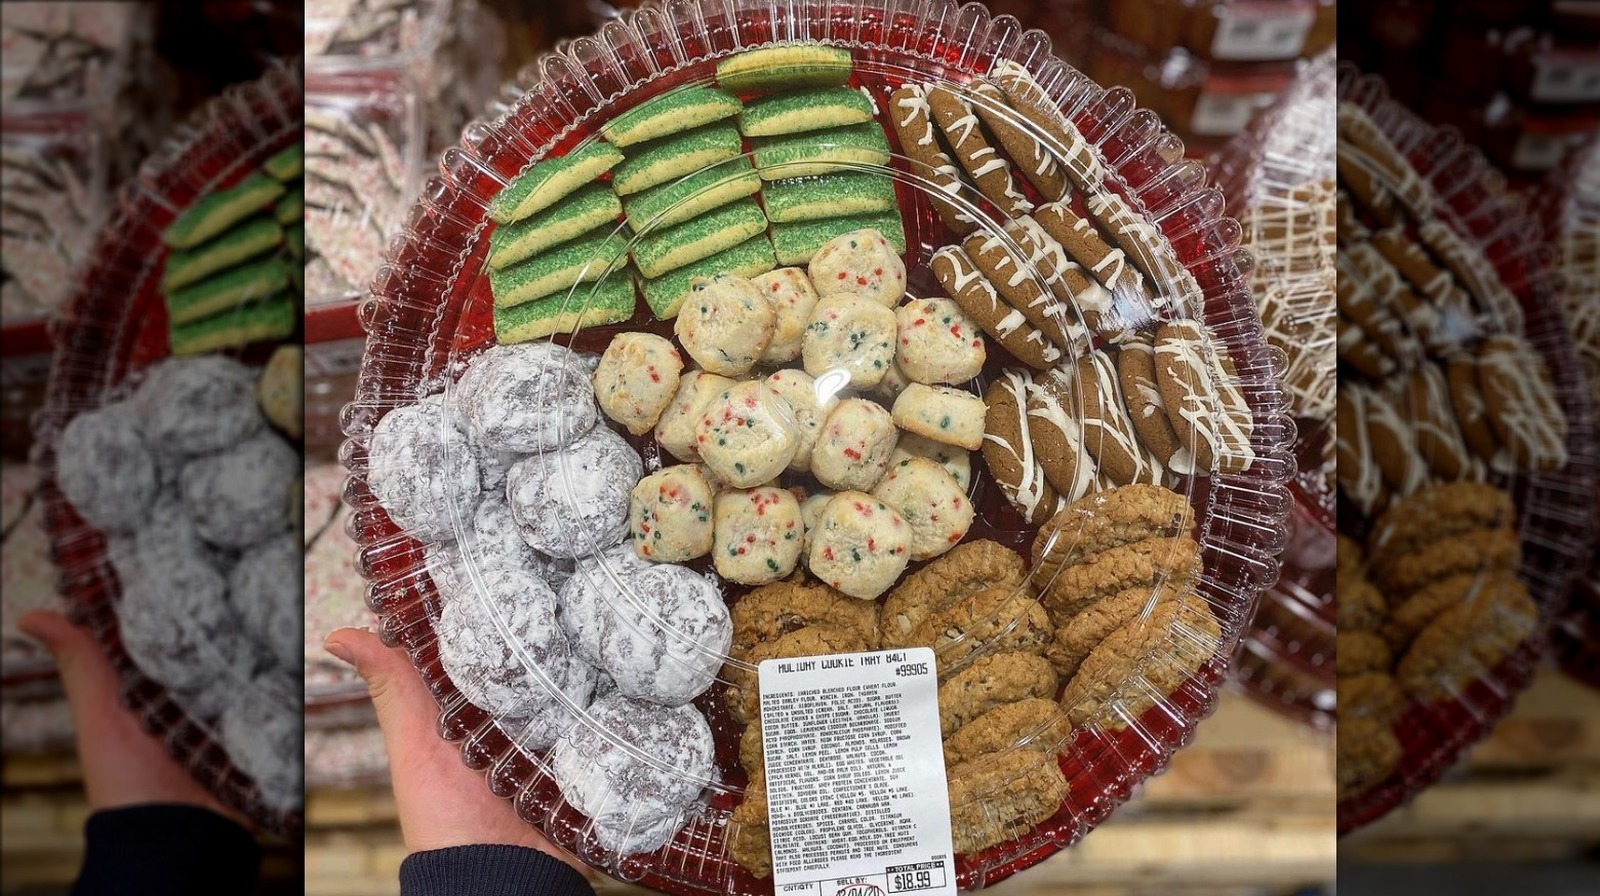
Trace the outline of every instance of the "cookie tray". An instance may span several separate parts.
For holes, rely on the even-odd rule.
[[[301,827],[301,815],[270,812],[261,802],[258,787],[230,761],[216,732],[186,714],[160,685],[143,675],[121,647],[116,611],[121,589],[107,556],[105,537],[76,514],[57,483],[56,440],[71,418],[123,396],[139,378],[141,370],[168,355],[167,317],[158,284],[166,252],[161,236],[163,228],[200,195],[238,179],[275,152],[299,141],[303,128],[302,76],[298,66],[278,65],[258,81],[232,88],[206,105],[148,161],[121,191],[117,208],[98,237],[92,263],[79,274],[68,307],[50,324],[55,350],[45,405],[34,422],[34,462],[38,467],[59,588],[74,620],[90,629],[121,678],[123,704],[136,714],[147,732],[163,741],[170,755],[217,798],[267,828],[287,834]],[[241,360],[260,365],[274,346],[259,343],[241,350]]]
[[[745,776],[736,763],[738,726],[722,714],[721,684],[697,701],[715,732],[717,764],[711,775],[684,778],[703,792],[686,823],[662,849],[626,856],[599,845],[592,822],[559,796],[547,758],[514,746],[515,728],[468,702],[440,665],[434,625],[442,604],[424,559],[430,542],[411,537],[392,521],[369,488],[368,449],[374,427],[389,411],[441,391],[449,407],[456,373],[493,337],[486,261],[489,199],[533,160],[589,145],[600,123],[646,98],[708,82],[715,61],[747,47],[815,41],[852,51],[852,86],[867,87],[883,118],[888,90],[908,80],[961,83],[1009,62],[1024,66],[1093,143],[1107,167],[1106,187],[1132,198],[1155,221],[1204,290],[1204,307],[1193,308],[1233,360],[1254,418],[1255,465],[1242,473],[1187,478],[1180,484],[1194,506],[1207,574],[1199,589],[1221,623],[1221,641],[1197,671],[1170,695],[1141,703],[1112,701],[1056,757],[1069,789],[1061,809],[1036,828],[1011,831],[1011,840],[957,860],[958,882],[967,890],[994,883],[1077,841],[1126,799],[1135,783],[1160,770],[1213,704],[1235,643],[1261,589],[1275,581],[1291,478],[1293,425],[1285,415],[1278,356],[1264,348],[1245,285],[1251,258],[1237,249],[1238,229],[1198,163],[1182,161],[1182,146],[1122,88],[1102,89],[1051,56],[1048,38],[981,7],[940,2],[769,3],[736,0],[645,6],[541,60],[501,118],[468,125],[461,146],[447,152],[359,311],[369,342],[355,399],[344,409],[341,459],[352,473],[345,495],[361,549],[357,559],[386,640],[407,650],[441,705],[440,734],[461,744],[464,762],[485,773],[490,790],[514,803],[522,817],[589,863],[624,879],[679,893],[771,893],[771,881],[753,877],[729,859],[728,813],[740,801]],[[904,157],[892,152],[889,165],[856,165],[855,170],[893,179],[904,224],[914,295],[930,288],[925,259],[945,238],[926,183],[907,173]],[[970,533],[1021,549],[1034,534],[991,481],[976,475],[970,497],[980,517]],[[670,331],[643,311],[621,325],[586,329],[562,342],[592,353],[620,330]],[[623,744],[633,761],[680,778],[687,774]],[[586,285],[567,294],[570,307],[583,309],[593,293]],[[526,673],[551,691],[543,671],[521,650]],[[614,744],[619,741],[582,715],[580,725]],[[1166,660],[1157,645],[1144,660],[1153,666]],[[472,600],[489,601],[474,574]],[[652,468],[661,458],[643,445]]]
[[[1390,98],[1381,79],[1344,64],[1339,67],[1338,99],[1361,107],[1433,190],[1436,217],[1484,254],[1522,309],[1525,336],[1546,363],[1568,425],[1568,465],[1554,472],[1501,477],[1491,482],[1508,490],[1516,505],[1524,560],[1518,574],[1548,623],[1594,552],[1593,506],[1599,463],[1594,407],[1562,315],[1548,248],[1541,242],[1539,223],[1521,201],[1507,192],[1502,177],[1452,129],[1431,126]],[[1372,789],[1338,803],[1339,830],[1342,835],[1380,818],[1438,780],[1471,744],[1482,738],[1511,707],[1534,673],[1548,633],[1542,628],[1490,672],[1460,689],[1453,699],[1427,705],[1412,704],[1395,725],[1404,752],[1397,772]]]

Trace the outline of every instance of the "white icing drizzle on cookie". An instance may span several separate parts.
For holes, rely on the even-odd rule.
[[[1348,411],[1351,419],[1339,425],[1336,438],[1338,481],[1340,486],[1361,511],[1369,516],[1376,511],[1383,496],[1384,486],[1381,473],[1373,461],[1366,421],[1366,388],[1353,384],[1341,390],[1340,401]]]
[[[1501,335],[1488,339],[1479,354],[1479,376],[1485,391],[1495,391],[1501,398],[1494,409],[1504,434],[1523,445],[1523,467],[1543,470],[1559,468],[1568,462],[1566,417],[1551,391],[1547,372],[1541,359],[1519,336]]]
[[[1015,445],[992,433],[985,431],[984,440],[1000,447],[1014,459],[1020,471],[1016,487],[1007,489],[1010,498],[1030,520],[1035,518],[1040,503],[1044,498],[1048,485],[1042,467],[1035,458],[1026,411],[1028,386],[1033,381],[1026,374],[1013,370],[1006,370],[999,385],[1012,395],[1017,410],[1018,432]]]
[[[1083,422],[1084,430],[1097,429],[1103,439],[1109,438],[1114,448],[1127,456],[1133,464],[1132,478],[1128,482],[1159,484],[1164,480],[1166,472],[1162,462],[1139,439],[1126,408],[1114,359],[1106,351],[1094,350],[1086,356],[1095,378],[1094,386],[1099,397],[1098,414]]]
[[[1073,460],[1073,480],[1070,494],[1058,491],[1062,499],[1070,503],[1084,497],[1097,480],[1097,467],[1093,457],[1083,450],[1084,436],[1080,421],[1068,414],[1061,401],[1063,395],[1073,395],[1072,381],[1064,370],[1056,367],[1043,375],[1054,383],[1054,388],[1049,384],[1034,380],[1027,383],[1026,416],[1037,418],[1057,428],[1062,434],[1068,445],[1077,447],[1076,456]]]
[[[1067,171],[1073,175],[1080,189],[1091,189],[1099,186],[1104,180],[1104,172],[1096,152],[1073,122],[1068,119],[1025,67],[1012,60],[1003,60],[994,68],[992,75],[1008,93],[1019,97],[1029,108],[1024,112],[1031,112],[1043,119],[1037,122],[1044,132],[1041,136],[1050,141],[1047,149],[1062,160]]]
[[[1455,233],[1451,228],[1436,218],[1422,224],[1417,231],[1423,241],[1451,270],[1475,299],[1487,310],[1497,316],[1498,330],[1521,334],[1525,326],[1522,310],[1516,298],[1503,282],[1487,258]]]
[[[1253,463],[1254,455],[1250,445],[1250,434],[1243,423],[1224,411],[1219,396],[1225,377],[1218,363],[1207,356],[1211,353],[1208,339],[1194,320],[1172,322],[1171,327],[1184,332],[1159,339],[1155,349],[1159,360],[1164,358],[1170,372],[1181,366],[1189,371],[1190,376],[1172,375],[1181,392],[1179,407],[1172,408],[1190,427],[1196,436],[1204,442],[1215,462],[1226,454],[1243,458],[1245,470]]]
[[[1393,494],[1403,496],[1414,494],[1428,484],[1427,467],[1417,449],[1414,432],[1410,424],[1399,412],[1395,405],[1382,393],[1369,391],[1365,396],[1365,416],[1368,442],[1372,457],[1383,472]],[[1383,438],[1389,451],[1388,465],[1378,458],[1378,439]]]

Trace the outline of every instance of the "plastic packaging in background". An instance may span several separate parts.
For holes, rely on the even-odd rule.
[[[1136,783],[1160,767],[1211,707],[1225,662],[1258,591],[1275,579],[1292,463],[1278,369],[1263,346],[1245,285],[1250,260],[1236,250],[1237,227],[1221,215],[1224,198],[1205,187],[1202,167],[1181,160],[1182,146],[1122,88],[1104,90],[1049,56],[1049,40],[975,4],[872,2],[846,9],[801,3],[731,2],[645,7],[541,60],[500,120],[469,125],[461,146],[444,154],[441,176],[430,181],[360,313],[370,339],[356,398],[343,412],[347,442],[339,455],[353,475],[345,490],[359,544],[358,565],[372,583],[369,598],[387,640],[406,649],[442,704],[441,733],[462,743],[464,761],[486,771],[491,791],[514,800],[521,816],[585,860],[618,876],[677,892],[767,892],[770,882],[753,879],[729,859],[724,841],[729,809],[739,801],[744,774],[729,762],[737,726],[722,715],[719,687],[696,704],[710,715],[724,763],[714,778],[687,781],[705,789],[687,824],[666,847],[650,855],[622,856],[599,846],[591,822],[559,797],[545,759],[512,746],[518,730],[467,702],[440,667],[432,623],[440,598],[423,562],[424,545],[397,528],[370,492],[366,450],[374,425],[389,411],[445,389],[466,359],[489,340],[490,293],[483,266],[488,201],[533,158],[572,151],[593,135],[600,120],[666,89],[705,81],[715,59],[772,41],[825,40],[853,50],[856,77],[880,102],[900,80],[964,80],[1008,60],[1026,65],[1108,161],[1107,185],[1143,207],[1173,244],[1205,290],[1204,319],[1235,363],[1256,423],[1251,470],[1188,481],[1208,567],[1200,591],[1219,617],[1223,641],[1198,673],[1169,696],[1109,701],[1059,759],[1070,788],[1058,813],[1033,831],[1009,828],[1015,839],[956,863],[961,884],[970,889],[1002,879],[1076,840],[1106,817]],[[865,168],[896,179],[916,277],[927,279],[925,264],[940,231],[927,192],[899,169]],[[983,533],[1017,547],[1033,536],[995,488],[978,502]],[[616,328],[578,333],[574,344],[595,352]],[[632,758],[681,780],[685,773],[637,753]],[[521,652],[530,678],[544,674]],[[627,607],[639,597],[624,593],[611,598]],[[589,293],[575,290],[567,301],[581,304]],[[632,325],[662,329],[645,316]]]
[[[42,645],[19,632],[16,621],[32,610],[61,610],[49,554],[49,540],[43,524],[43,506],[37,495],[37,473],[32,466],[7,460],[0,467],[0,498],[3,502],[3,520],[0,525],[4,540],[0,547],[0,624],[0,679],[9,697],[13,685],[22,685],[54,675],[54,662]]]
[[[304,684],[307,707],[366,699],[366,685],[349,665],[328,654],[322,645],[328,634],[340,627],[376,628],[376,619],[364,600],[365,582],[351,561],[358,547],[349,534],[349,511],[339,500],[345,478],[343,468],[332,462],[308,462],[305,474],[305,653]]]
[[[0,118],[0,185],[4,191],[3,231],[0,235],[0,321],[9,326],[46,318],[58,310],[70,292],[74,274],[85,260],[106,208],[107,169],[103,128],[96,114],[81,101],[64,104],[15,100],[7,102]]]
[[[1566,466],[1548,473],[1490,474],[1489,483],[1508,490],[1519,512],[1516,523],[1523,559],[1518,574],[1547,622],[1594,551],[1593,505],[1600,460],[1597,456],[1594,407],[1559,305],[1559,284],[1537,222],[1523,202],[1505,189],[1504,179],[1453,130],[1433,127],[1389,98],[1382,81],[1347,64],[1339,67],[1338,100],[1361,108],[1409,163],[1433,196],[1433,215],[1484,256],[1520,306],[1523,336],[1544,361],[1568,429]],[[1540,630],[1489,673],[1451,691],[1453,698],[1426,704],[1412,703],[1394,726],[1403,751],[1397,771],[1375,786],[1338,804],[1341,834],[1372,822],[1438,780],[1470,744],[1483,737],[1531,679],[1544,641]],[[1341,532],[1363,539],[1366,521],[1341,516]],[[1493,332],[1509,326],[1502,315],[1488,315],[1478,325]]]
[[[288,833],[301,827],[301,813],[269,810],[257,786],[229,757],[216,731],[185,713],[163,687],[142,674],[121,646],[116,609],[121,589],[106,552],[105,537],[78,517],[56,482],[56,442],[64,426],[79,413],[102,406],[130,390],[144,368],[168,355],[168,329],[159,282],[167,252],[161,231],[199,197],[243,177],[272,154],[301,139],[305,114],[300,68],[276,66],[261,80],[231,89],[209,103],[185,124],[121,191],[117,210],[101,231],[72,298],[50,329],[56,348],[45,405],[35,421],[35,457],[59,587],[71,616],[95,635],[122,682],[122,700],[179,763],[220,800],[268,829]],[[272,347],[258,344],[241,353],[245,363],[263,364]],[[269,701],[278,696],[253,692],[253,683],[240,681],[238,693]]]
[[[310,0],[305,5],[305,50],[309,66],[314,69],[327,62],[358,67],[366,60],[385,60],[405,56],[419,59],[432,53],[438,45],[451,13],[452,0]]]
[[[52,679],[49,693],[30,695],[25,698],[15,697],[8,692],[4,709],[6,724],[0,728],[0,752],[8,756],[31,754],[59,754],[73,749],[75,735],[70,706],[60,688],[59,681]]]
[[[389,783],[389,768],[382,735],[368,702],[368,717],[364,722],[334,727],[323,727],[316,712],[308,712],[305,748],[306,784],[307,790],[339,790],[383,787]]]
[[[0,7],[0,44],[5,60],[0,66],[0,91],[8,103],[15,99],[52,102],[83,102],[106,98],[118,88],[126,74],[128,50],[149,17],[145,4],[118,2],[10,2]]]
[[[422,115],[406,69],[396,63],[335,72],[314,68],[308,70],[306,88],[306,242],[305,287],[308,306],[353,300],[363,295],[381,261],[388,240],[400,230],[418,183],[423,150]]]

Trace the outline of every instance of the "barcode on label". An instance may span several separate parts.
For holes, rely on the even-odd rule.
[[[1237,5],[1229,5],[1218,10],[1219,19],[1211,47],[1211,56],[1216,59],[1253,61],[1294,58],[1300,54],[1315,19],[1315,10],[1299,7],[1283,8]]]

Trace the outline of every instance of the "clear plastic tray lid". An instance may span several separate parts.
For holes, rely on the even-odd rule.
[[[59,447],[63,431],[77,416],[125,401],[171,351],[161,280],[169,252],[162,238],[163,229],[199,198],[241,180],[274,154],[299,142],[305,125],[299,66],[279,65],[260,80],[236,87],[213,99],[180,128],[118,193],[115,211],[95,240],[91,261],[75,278],[71,300],[50,324],[55,349],[44,406],[35,419],[33,461],[38,468],[58,587],[72,618],[91,629],[122,681],[122,700],[152,735],[161,739],[171,755],[220,800],[268,829],[289,834],[301,826],[298,766],[300,700],[289,669],[274,677],[244,667],[221,640],[190,639],[191,658],[225,680],[236,702],[260,709],[255,716],[216,716],[214,700],[204,712],[147,674],[124,647],[119,611],[130,576],[149,567],[134,563],[128,538],[109,537],[77,511],[63,489]],[[260,342],[228,353],[255,368],[266,361],[274,346]],[[202,588],[173,597],[194,602],[195,613],[213,613]],[[181,513],[179,498],[162,487],[166,510]],[[254,406],[256,399],[253,379],[246,399]],[[270,788],[255,775],[273,774]],[[146,640],[159,640],[160,632],[144,631]],[[210,558],[220,564],[226,552],[217,551]],[[154,548],[177,549],[145,538]],[[163,479],[176,490],[175,477]]]
[[[442,706],[440,729],[532,825],[608,872],[680,892],[768,892],[772,882],[760,872],[765,815],[751,810],[751,738],[743,735],[755,699],[753,634],[836,653],[903,639],[878,623],[878,604],[834,596],[825,611],[761,618],[735,564],[646,562],[626,536],[628,494],[643,475],[678,466],[689,446],[643,429],[627,436],[597,409],[590,382],[601,354],[624,332],[693,341],[676,322],[636,303],[632,282],[670,227],[694,226],[711,193],[761,167],[763,266],[806,267],[808,231],[773,222],[773,185],[815,175],[802,154],[820,147],[838,153],[825,169],[868,190],[892,189],[893,208],[870,217],[904,266],[910,295],[944,299],[941,265],[991,250],[1024,260],[1008,287],[1053,296],[1024,219],[1058,210],[1127,237],[1127,269],[1149,285],[1098,306],[1087,279],[1060,321],[1060,339],[1028,369],[1002,338],[1021,325],[990,321],[985,363],[956,386],[967,401],[1080,370],[1104,387],[1113,353],[1174,321],[1186,321],[1195,364],[1217,365],[1199,400],[1216,409],[1225,392],[1240,397],[1229,431],[1204,470],[1181,459],[1169,469],[1115,423],[1116,392],[1094,413],[1087,392],[1059,400],[1079,476],[1075,490],[1043,500],[1038,470],[1003,485],[975,449],[959,497],[973,515],[957,546],[1015,569],[985,609],[936,646],[948,676],[1020,653],[1027,669],[1047,663],[1013,647],[1041,623],[1005,614],[1049,591],[1091,546],[1069,514],[1047,524],[1055,507],[1108,494],[1119,476],[1170,496],[1169,540],[1148,548],[1157,565],[1174,563],[1173,590],[1189,595],[1095,661],[1108,681],[1083,681],[1002,756],[1001,783],[1027,775],[1051,800],[1020,815],[977,785],[956,783],[957,873],[965,888],[998,880],[1083,836],[1178,747],[1208,708],[1257,593],[1275,579],[1294,466],[1280,355],[1264,346],[1247,284],[1252,265],[1203,170],[1125,89],[1104,90],[1052,57],[1047,38],[976,6],[929,3],[729,3],[647,6],[543,59],[498,119],[471,124],[425,189],[360,312],[370,339],[356,398],[344,411],[351,526],[385,638],[407,650]],[[695,137],[717,143],[723,126],[736,145],[661,182],[681,191],[647,213],[591,225],[597,245],[578,281],[539,300],[548,316],[587,323],[575,333],[489,348],[510,319],[496,309],[498,254],[518,225],[491,225],[498,195],[538,162],[600,154],[642,101],[692,107],[714,83],[753,102],[773,89],[715,69],[740,51],[774,45],[849,53],[846,93],[865,96],[869,119],[811,141],[741,140],[731,121],[706,125]],[[952,163],[944,172],[920,161],[895,119],[915,111],[928,91],[947,91],[1010,126],[1070,196],[1047,195],[1021,172],[1003,189]],[[818,493],[823,478],[849,481],[842,473],[781,472],[762,497],[782,508]],[[823,363],[797,401],[835,402],[856,371]],[[849,391],[864,422],[888,413],[896,392],[880,379]],[[1037,90],[1045,112],[982,96],[979,79]],[[664,312],[671,270],[644,281],[644,297]],[[1121,444],[1134,471],[1091,472]],[[638,197],[613,168],[609,181],[626,207]],[[624,145],[636,159],[660,144]],[[1051,562],[1024,570],[1033,550]],[[794,408],[779,401],[780,432]]]
[[[1593,502],[1597,470],[1594,407],[1560,309],[1559,284],[1537,221],[1472,147],[1451,130],[1432,127],[1388,98],[1380,81],[1341,65],[1338,90],[1340,203],[1339,240],[1340,385],[1338,401],[1339,533],[1339,618],[1341,833],[1371,822],[1433,782],[1504,713],[1531,676],[1550,615],[1594,552]]]

